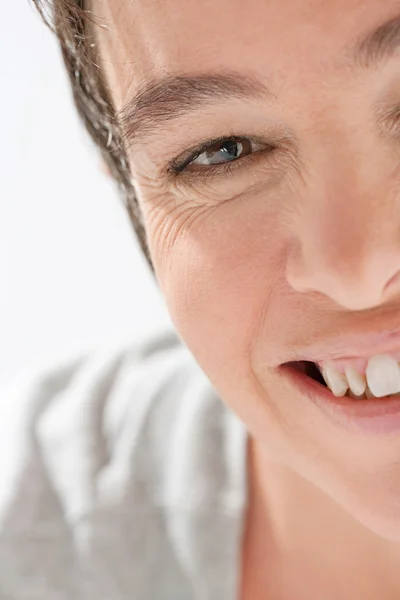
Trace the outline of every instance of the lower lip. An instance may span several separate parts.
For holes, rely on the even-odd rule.
[[[400,432],[400,395],[373,399],[359,400],[346,397],[336,397],[326,388],[305,374],[288,365],[283,365],[277,369],[301,394],[309,399],[323,411],[329,418],[342,427],[364,433],[373,434],[384,434]]]

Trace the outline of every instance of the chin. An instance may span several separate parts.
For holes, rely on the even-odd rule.
[[[349,514],[367,530],[373,534],[388,541],[396,543],[400,543],[400,505],[398,497],[391,502],[386,498],[382,498],[382,502],[375,502],[373,506],[366,502],[359,499],[356,506],[346,507]]]
[[[400,543],[400,516],[395,519],[380,514],[367,514],[363,511],[359,518],[360,522],[371,532],[382,539],[395,543]]]

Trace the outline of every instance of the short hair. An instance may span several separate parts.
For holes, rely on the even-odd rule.
[[[66,67],[71,85],[74,103],[87,131],[97,146],[116,183],[120,194],[135,230],[138,241],[153,274],[154,270],[147,242],[143,218],[134,189],[122,132],[104,76],[97,62],[97,56],[95,52],[96,40],[93,34],[94,26],[101,26],[91,12],[84,7],[84,0],[33,0],[45,23],[58,38],[64,63]]]

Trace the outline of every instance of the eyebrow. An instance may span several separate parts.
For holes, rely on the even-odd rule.
[[[393,57],[400,49],[400,15],[391,19],[369,33],[364,37],[360,38],[356,43],[353,50],[353,57],[356,64],[364,68],[372,68],[381,64],[383,60],[387,60]]]
[[[244,74],[233,71],[226,72],[194,75],[177,75],[151,79],[138,88],[134,95],[118,113],[118,119],[121,125],[124,136],[130,144],[141,141],[168,122],[198,110],[200,106],[234,98],[241,99],[261,99],[272,98],[273,94],[261,80],[250,74]]]
[[[189,75],[178,75],[156,76],[141,84],[118,113],[117,117],[128,146],[142,142],[162,128],[164,124],[196,112],[203,106],[209,106],[223,100],[240,99],[259,99],[272,101],[276,98],[265,82],[250,73],[245,74],[234,71],[224,71],[224,72]],[[360,38],[353,44],[349,53],[350,59],[356,68],[371,69],[380,64],[383,60],[387,60],[400,50],[400,16],[396,16]]]

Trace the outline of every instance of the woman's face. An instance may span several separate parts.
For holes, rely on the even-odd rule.
[[[116,108],[124,111],[124,125],[129,144],[129,158],[158,281],[177,331],[226,403],[239,415],[266,454],[278,459],[317,485],[368,527],[386,537],[400,540],[400,432],[373,433],[336,419],[278,369],[280,364],[313,356],[313,360],[331,359],[330,345],[334,337],[400,328],[400,195],[400,14],[397,0],[168,0],[97,0],[93,10],[109,28],[100,30],[99,47]],[[385,27],[371,40],[382,44],[373,49],[361,40],[386,22],[398,16],[397,29]],[[226,144],[216,143],[186,166],[192,150],[217,138],[227,138]],[[354,356],[343,340],[341,355]],[[142,90],[151,83],[149,102]]]

